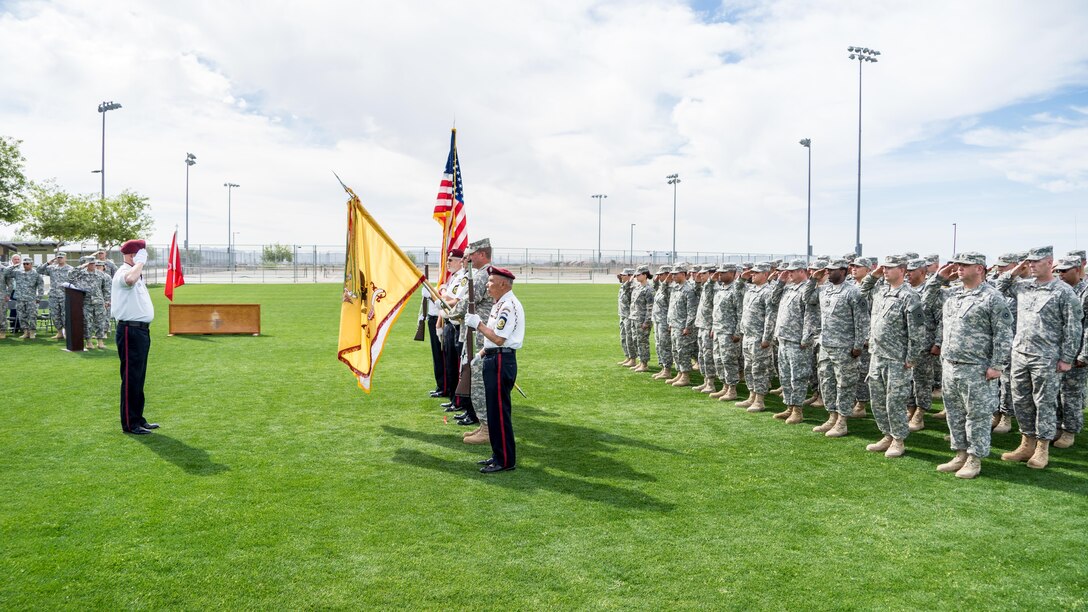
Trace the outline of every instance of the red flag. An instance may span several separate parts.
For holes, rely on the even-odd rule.
[[[175,287],[181,286],[185,284],[180,256],[177,245],[177,231],[175,230],[171,245],[169,255],[164,294],[172,302]]]

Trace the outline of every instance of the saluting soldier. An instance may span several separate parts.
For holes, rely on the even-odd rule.
[[[778,300],[774,333],[778,346],[778,365],[783,399],[786,409],[774,415],[775,419],[783,419],[788,424],[800,424],[803,420],[803,405],[812,374],[812,351],[819,328],[818,298],[815,281],[809,278],[806,261],[796,258],[786,266],[776,282],[782,286],[781,296]]]
[[[64,316],[66,305],[66,299],[63,284],[69,282],[69,278],[74,271],[73,267],[67,264],[66,252],[56,252],[54,258],[44,263],[37,268],[37,272],[44,277],[50,277],[50,284],[48,293],[50,317],[56,331],[52,339],[60,339],[64,337]]]
[[[650,271],[648,265],[641,265],[634,270],[635,274],[632,280],[632,287],[629,320],[630,336],[629,340],[634,340],[634,348],[633,353],[637,358],[637,364],[631,369],[636,372],[645,372],[649,370],[648,365],[650,357],[650,333],[652,325],[652,312],[654,297],[653,286],[650,282]]]
[[[712,316],[712,326],[715,367],[723,382],[723,389],[709,397],[723,401],[734,401],[737,397],[737,385],[740,381],[741,361],[741,345],[740,324],[743,298],[739,290],[740,283],[736,281],[738,266],[734,264],[723,264],[719,269],[718,274],[720,285],[715,292]]]
[[[672,279],[675,284],[670,295],[668,321],[673,349],[673,360],[679,373],[665,382],[673,386],[690,386],[690,374],[695,348],[695,334],[694,323],[697,305],[694,282],[688,279],[689,266],[684,262],[673,266]]]
[[[654,295],[651,315],[654,331],[656,350],[661,370],[650,378],[658,380],[664,380],[672,377],[671,368],[673,361],[671,338],[668,323],[669,302],[673,284],[670,282],[671,267],[663,264],[658,270],[654,280]]]
[[[1047,246],[1032,249],[1027,259],[998,279],[998,289],[1005,293],[1017,295],[1017,328],[1013,343],[1011,370],[1014,408],[1022,438],[1020,446],[1014,451],[1002,455],[1002,460],[1026,462],[1030,468],[1043,469],[1049,464],[1049,443],[1057,437],[1057,396],[1062,374],[1071,370],[1081,349],[1083,312],[1080,302],[1067,284],[1053,276],[1053,247]],[[1016,281],[1015,272],[1029,267],[1034,279]]]
[[[857,358],[858,372],[858,381],[855,393],[855,401],[850,418],[862,418],[866,416],[866,404],[870,402],[870,392],[868,381],[871,358],[869,343],[867,339],[862,348],[861,355]],[[865,277],[871,273],[876,266],[877,262],[876,258],[860,257],[849,261],[849,276],[846,282],[854,284],[860,288]],[[871,314],[872,308],[872,296],[863,291],[862,296]]]
[[[618,304],[619,325],[621,346],[625,357],[624,361],[616,362],[618,366],[633,367],[638,364],[634,354],[634,344],[631,334],[629,321],[631,296],[633,288],[631,280],[634,272],[632,268],[624,268],[617,276],[619,281]]]
[[[912,390],[907,403],[909,416],[908,427],[911,432],[924,429],[924,416],[929,410],[932,404],[932,394],[942,342],[942,303],[931,304],[923,302],[922,314],[925,325],[925,332],[923,343],[926,347],[920,356],[918,361],[912,369]],[[913,289],[921,294],[925,282],[930,276],[926,274],[929,268],[928,259],[914,259],[907,263],[908,282]]]
[[[857,360],[868,337],[869,319],[869,307],[856,285],[846,283],[848,263],[843,259],[831,260],[818,275],[828,277],[820,298],[821,327],[818,363],[822,399],[829,413],[829,419],[812,430],[830,437],[841,437],[848,434],[847,418],[851,416],[851,405],[856,395],[857,379]]]
[[[40,299],[44,293],[44,283],[41,277],[34,269],[32,259],[28,256],[21,260],[21,270],[11,267],[4,271],[4,278],[12,283],[14,287],[14,298],[16,305],[18,323],[23,332],[21,339],[32,339],[36,338],[38,307]]]
[[[112,279],[112,275],[117,271],[117,265],[111,260],[107,258],[107,254],[104,250],[100,250],[93,254],[96,260],[96,266],[100,262],[104,266],[104,270]]]
[[[17,262],[0,262],[0,339],[6,339],[8,330],[8,325],[9,313],[7,309],[7,303],[11,294],[10,285],[5,273],[9,269],[13,267],[20,267]],[[19,254],[13,254],[12,259],[17,258]]]
[[[1011,384],[1011,368],[1005,368],[1001,373],[999,389],[999,399],[992,423],[992,433],[1000,434],[1009,433],[1012,427],[1013,406]],[[987,282],[996,289],[996,282],[1000,275],[1017,267],[1018,263],[1027,258],[1027,251],[1006,253],[1000,256],[990,272],[990,277]],[[1017,304],[1015,295],[1003,294],[1002,296],[1012,316],[1012,326],[1015,334],[1017,322]],[[1030,270],[1024,268],[1019,274],[1019,278],[1026,278]],[[1010,342],[1010,362],[1012,348]]]
[[[776,310],[772,295],[774,290],[768,283],[771,266],[766,262],[758,262],[741,276],[747,279],[741,316],[742,352],[744,360],[745,380],[750,394],[745,400],[736,402],[737,407],[746,408],[748,412],[759,412],[765,409],[764,398],[770,388],[770,381],[773,368],[771,342],[773,338]]]
[[[717,392],[716,385],[717,374],[713,351],[712,330],[713,308],[714,299],[717,289],[717,283],[713,279],[718,270],[718,266],[714,264],[706,264],[697,276],[696,281],[701,287],[697,309],[695,324],[697,335],[697,361],[700,371],[704,377],[704,384],[694,388],[695,391],[711,394]],[[701,276],[702,282],[698,283]]]
[[[1058,434],[1052,445],[1056,448],[1068,448],[1074,444],[1076,435],[1082,430],[1084,422],[1084,411],[1088,381],[1088,284],[1083,281],[1084,260],[1079,250],[1060,260],[1055,269],[1060,275],[1062,280],[1071,286],[1084,312],[1082,319],[1083,336],[1080,349],[1073,368],[1061,375],[1057,418]]]

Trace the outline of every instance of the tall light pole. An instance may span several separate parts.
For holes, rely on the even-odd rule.
[[[801,145],[807,149],[808,155],[808,171],[807,220],[806,243],[806,264],[810,262],[810,258],[812,253],[811,234],[811,141],[808,137],[799,141]]]
[[[953,223],[953,248],[952,252],[953,258],[957,254],[956,250],[957,246],[957,223]]]
[[[106,112],[122,108],[122,105],[111,101],[107,102],[104,101],[98,105],[98,111],[102,116],[102,153],[101,164],[99,172],[101,175],[101,199],[105,200],[105,134]]]
[[[186,169],[185,223],[185,234],[184,247],[188,255],[189,248],[189,170],[196,162],[196,156],[188,152],[185,159]]]
[[[862,245],[860,241],[861,184],[861,153],[862,85],[862,65],[866,62],[878,62],[877,58],[881,53],[874,49],[852,46],[848,47],[849,59],[858,61],[859,70],[858,139],[858,179],[857,202],[856,243],[855,254],[860,257],[862,252]]]
[[[601,232],[602,210],[602,200],[608,197],[606,194],[596,194],[591,196],[591,198],[595,198],[598,202],[599,223],[598,224],[598,254],[597,261],[599,267],[601,263]]]
[[[632,266],[634,265],[633,244],[633,232],[636,225],[635,223],[630,223],[630,259]]]
[[[674,186],[673,218],[673,229],[672,252],[670,259],[670,263],[675,263],[676,254],[676,235],[677,201],[677,189],[676,185],[681,182],[678,173],[667,175],[667,183]]]
[[[237,188],[241,185],[229,182],[227,182],[223,185],[228,188],[228,246],[227,250],[228,254],[228,268],[233,271],[234,267],[234,258],[232,246],[233,242],[233,235],[231,232],[231,192],[232,188]]]

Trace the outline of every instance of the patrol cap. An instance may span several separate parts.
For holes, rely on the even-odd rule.
[[[460,249],[450,249],[448,252],[448,257],[457,258],[464,258],[464,250]]]
[[[838,259],[833,259],[827,262],[824,267],[826,269],[847,269],[850,263],[845,259],[840,258]]]
[[[825,258],[821,258],[814,260],[809,269],[817,270],[826,268],[827,264],[829,263],[829,259]]]
[[[906,266],[909,260],[904,255],[886,255],[882,264],[885,267],[895,268],[897,267]],[[917,257],[912,259],[918,259]]]
[[[906,265],[906,269],[909,271],[912,271],[927,267],[929,264],[929,259],[918,258],[910,260]]]
[[[621,275],[625,275],[629,276],[634,274],[635,270],[632,268],[624,268],[620,273]]]
[[[688,263],[678,263],[673,266],[671,273],[674,274],[682,273],[687,274],[690,269]]]
[[[697,264],[691,268],[691,272],[693,273],[697,273],[704,272],[705,270],[703,265],[701,264]]]
[[[639,265],[635,270],[635,274],[650,274],[650,269],[648,265]]]
[[[757,262],[751,267],[751,271],[755,273],[765,273],[771,271],[771,262]]]
[[[1004,266],[1007,265],[1013,265],[1018,263],[1022,260],[1021,253],[1011,252],[1010,253],[1006,253],[999,256],[996,261],[996,265]]]
[[[67,256],[66,252],[62,251],[58,251],[54,254],[56,258],[66,258]]]
[[[95,262],[96,267],[105,267],[105,261],[96,259]]]
[[[736,272],[739,266],[737,264],[729,263],[722,263],[718,268],[718,272],[722,273],[731,272]]]
[[[940,259],[939,254],[933,253],[925,256],[925,260],[928,265],[938,263]]]
[[[783,265],[783,260],[779,259],[776,259],[769,262],[772,268],[779,268]]]
[[[516,278],[514,274],[509,270],[504,268],[494,266],[488,266],[488,275],[494,275],[501,276],[507,278],[512,281]]]
[[[1054,267],[1055,270],[1060,271],[1066,271],[1072,269],[1076,269],[1081,267],[1082,263],[1079,257],[1074,256],[1072,257],[1062,257]]]
[[[25,265],[33,265],[34,263],[32,257],[33,256],[27,255],[22,257],[22,264]]]
[[[916,252],[906,252],[901,255],[909,260],[912,259],[916,259],[922,257]]]
[[[1075,257],[1079,258],[1083,262],[1088,261],[1088,256],[1085,250],[1072,250],[1067,253],[1066,257]]]
[[[740,266],[744,269],[750,269],[755,264],[752,262],[743,262]]]
[[[468,248],[464,254],[469,255],[486,248],[491,248],[491,244],[489,238],[485,238],[478,241],[470,243]]]
[[[95,260],[94,256],[90,255],[86,255],[88,256],[83,256],[79,258],[79,263],[83,264],[84,263],[89,263],[95,261]]]
[[[853,262],[857,257],[857,254],[853,252],[850,252],[843,255],[842,258],[849,262]]]
[[[807,269],[807,263],[802,259],[792,259],[788,264],[785,270],[790,271],[794,271],[798,270]]]
[[[662,274],[667,274],[671,273],[672,269],[670,266],[666,265],[661,265],[658,269],[657,273],[655,273],[659,275]]]
[[[1017,262],[1022,261],[1027,259],[1029,255],[1029,251],[1023,251],[1021,252],[1017,252],[1015,253],[1016,259]]]
[[[709,264],[705,264],[703,268],[705,272],[712,273],[719,271],[719,267],[718,264],[711,263]]]
[[[954,256],[950,263],[953,263],[967,265],[979,265],[986,266],[986,258],[982,253],[976,252],[964,252]]]
[[[1025,259],[1029,261],[1036,261],[1053,257],[1053,246],[1043,246],[1031,249]]]

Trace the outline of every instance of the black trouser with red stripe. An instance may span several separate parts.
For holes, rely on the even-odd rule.
[[[434,376],[436,384],[435,389],[444,395],[447,393],[446,384],[445,361],[441,346],[436,328],[437,316],[427,316],[426,320],[426,324],[432,356],[432,363]]]
[[[516,353],[510,349],[492,349],[485,352],[483,363],[483,374],[486,399],[487,421],[489,428],[489,436],[495,462],[504,467],[513,467],[516,463],[515,443],[511,420],[511,391],[517,378],[517,368]]]
[[[143,416],[145,400],[144,395],[144,386],[148,355],[151,343],[149,329],[119,321],[116,330],[116,342],[120,363],[121,384],[120,389],[120,415],[122,430],[127,432],[148,422]]]
[[[460,360],[463,344],[458,341],[458,327],[447,321],[443,328],[443,339],[442,350],[444,361],[444,370],[446,374],[446,380],[443,386],[444,394],[453,402],[460,372]]]

